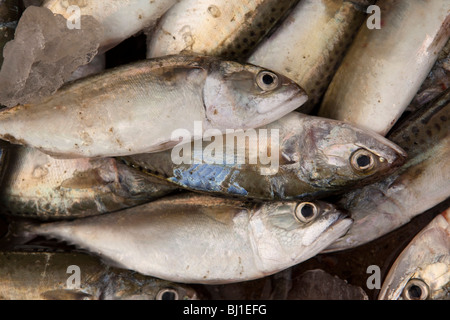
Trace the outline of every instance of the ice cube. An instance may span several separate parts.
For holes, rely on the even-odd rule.
[[[29,6],[24,12],[17,26],[14,40],[8,42],[4,48],[4,62],[0,74],[0,103],[7,106],[35,102],[41,98],[52,94],[65,82],[69,79],[74,71],[80,66],[89,63],[97,53],[99,45],[99,40],[103,32],[101,25],[92,16],[82,16],[80,22],[80,28],[68,28],[73,26],[62,15],[54,15],[48,8]]]

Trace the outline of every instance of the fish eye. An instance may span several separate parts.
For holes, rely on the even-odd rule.
[[[318,215],[319,211],[317,207],[314,203],[310,202],[303,202],[298,204],[295,210],[295,218],[299,221],[305,223],[307,223],[315,219]]]
[[[166,288],[161,290],[157,293],[156,300],[178,300],[179,298],[178,292],[175,290],[170,288]]]
[[[425,300],[428,298],[429,294],[429,290],[428,286],[425,282],[420,279],[411,279],[406,285],[403,291],[402,297],[406,300]]]
[[[264,91],[269,91],[274,89],[278,87],[278,83],[279,83],[278,77],[275,73],[267,71],[262,71],[257,75],[256,79],[257,85]]]
[[[370,170],[374,167],[376,162],[375,160],[375,156],[370,152],[364,149],[359,149],[353,153],[350,160],[352,167],[356,170],[361,172],[365,172]]]

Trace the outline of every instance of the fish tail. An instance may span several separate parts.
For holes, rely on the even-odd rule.
[[[37,234],[32,230],[39,225],[39,223],[30,219],[16,219],[9,219],[8,224],[8,229],[5,235],[0,238],[0,250],[12,250],[19,246],[25,245],[28,242],[37,237]]]

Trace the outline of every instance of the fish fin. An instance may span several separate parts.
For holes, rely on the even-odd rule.
[[[279,161],[279,165],[287,165],[294,164],[298,162],[298,160],[292,159],[287,155],[282,152],[280,152]]]
[[[208,208],[206,207],[202,209],[202,213],[209,217],[210,218],[220,223],[227,225],[231,225],[233,222],[233,218],[239,213],[243,210],[242,208],[233,206],[222,206],[224,207],[214,208]]]
[[[37,237],[37,234],[31,230],[40,223],[29,219],[16,218],[13,220],[8,218],[8,230],[6,234],[0,239],[0,250],[9,250],[13,249],[18,246],[22,246],[31,240]]]
[[[119,262],[107,257],[101,256],[100,259],[103,264],[109,267],[121,269],[130,270],[128,267],[123,264],[122,264]],[[93,253],[87,252],[88,254],[92,254]],[[132,271],[134,271],[133,269]]]
[[[199,56],[205,56],[201,54],[188,49],[184,49],[178,54],[182,55]]]
[[[57,290],[52,290],[41,293],[41,297],[46,300],[92,300],[93,296],[90,294],[85,293],[77,290],[63,289],[55,289]]]
[[[130,167],[125,164],[121,163],[117,163],[117,165],[121,181],[126,183],[125,185],[129,191],[139,190],[141,194],[147,191],[154,190],[156,187],[162,191],[173,191],[178,189],[176,185],[168,181],[164,178],[151,173],[143,172],[137,169]]]

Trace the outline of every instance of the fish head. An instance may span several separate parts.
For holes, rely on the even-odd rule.
[[[262,272],[266,272],[270,270],[281,270],[301,262],[317,254],[338,238],[344,235],[352,225],[352,220],[344,213],[331,204],[321,201],[305,202],[296,202],[291,201],[285,202],[265,203],[250,220],[250,234],[254,253]]]
[[[450,241],[450,209],[447,209],[444,213],[434,218],[432,222],[416,235],[396,259],[385,279],[379,295],[378,299],[383,300],[450,300],[450,253],[449,249]]]
[[[389,140],[374,132],[362,129],[349,123],[318,117],[310,117],[306,120],[302,137],[298,141],[297,149],[302,178],[314,186],[326,190],[335,190],[367,184],[391,173],[403,164],[406,160],[407,155],[405,151]]]
[[[387,276],[380,291],[379,300],[450,300],[450,256],[440,255],[426,261],[422,257],[430,257],[430,255],[423,246],[419,246],[423,253],[416,252],[413,256],[412,254],[395,264]],[[416,260],[411,258],[417,258]]]
[[[135,272],[131,278],[125,271],[121,273],[111,281],[104,295],[106,300],[197,300],[198,298],[196,291],[188,286],[178,284],[164,280],[146,276],[136,273]]]
[[[247,129],[260,127],[276,120],[299,107],[307,101],[307,95],[301,87],[285,76],[257,66],[228,61],[217,61],[208,73],[203,92],[203,98],[207,121],[206,126],[212,129]]]

